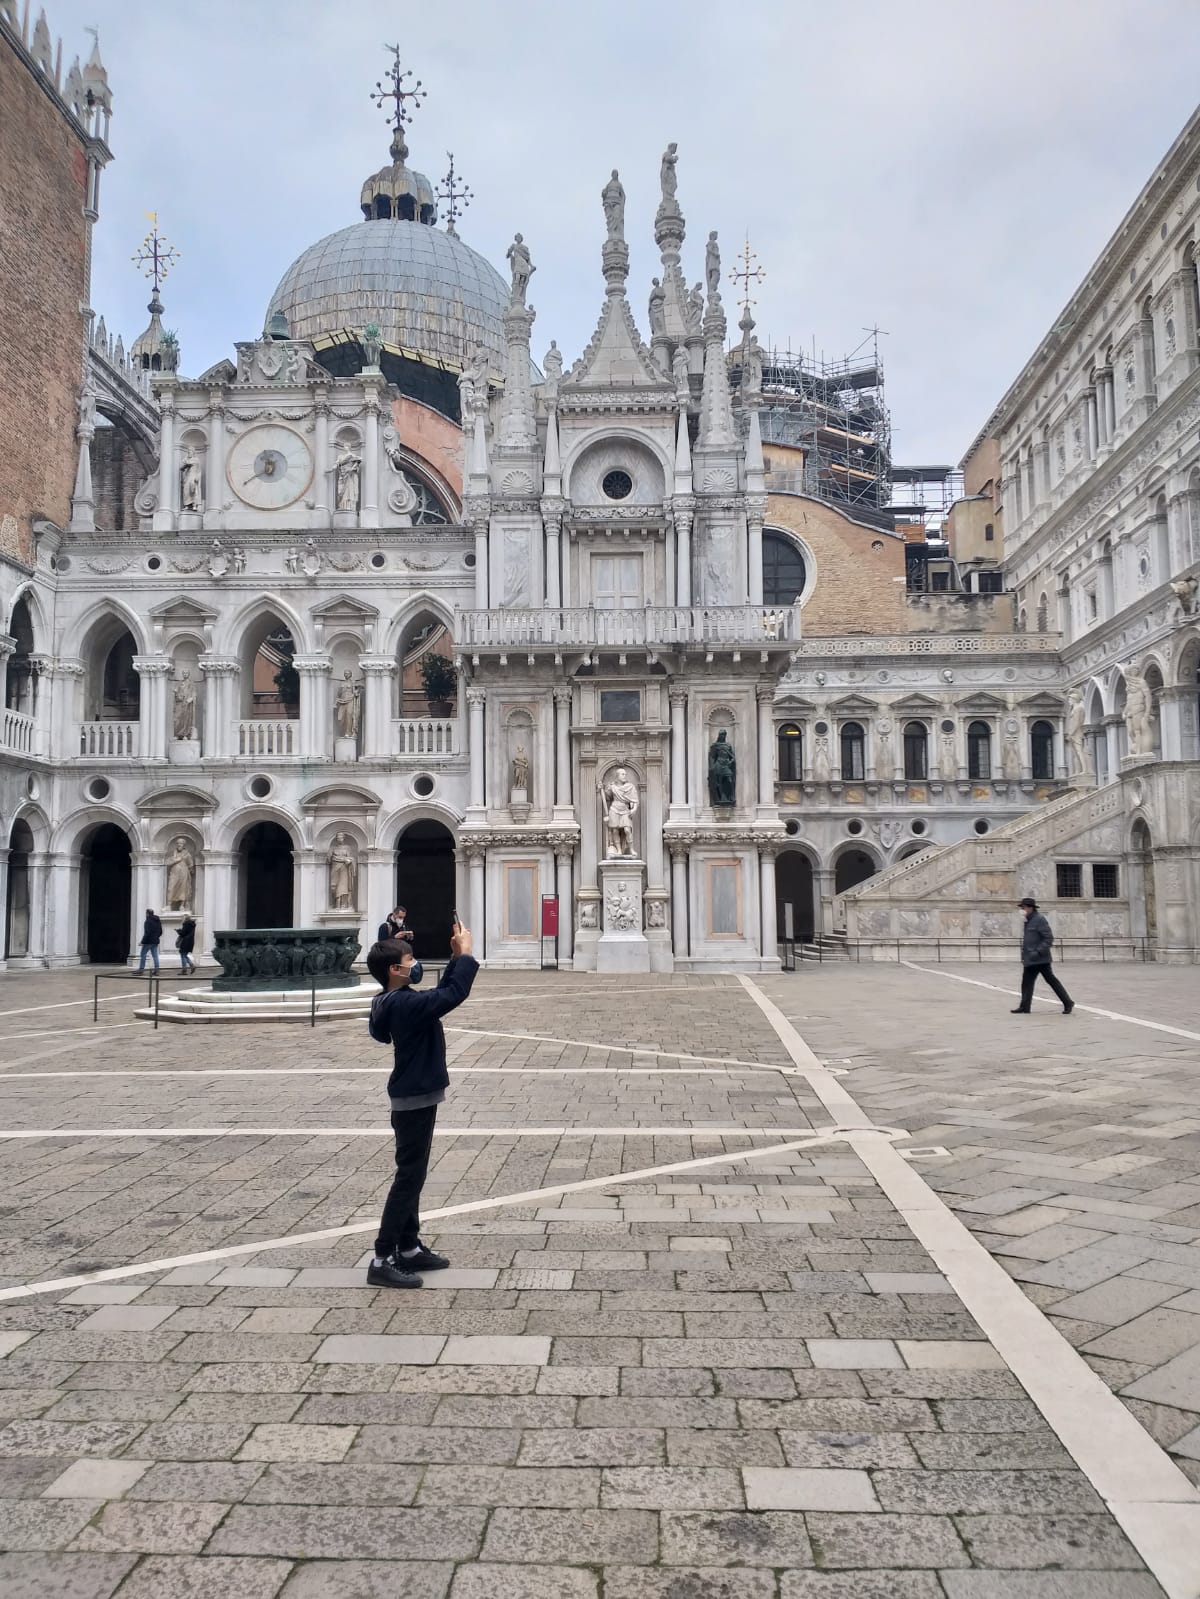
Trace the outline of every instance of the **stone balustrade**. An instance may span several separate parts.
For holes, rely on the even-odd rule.
[[[405,718],[394,721],[395,734],[394,747],[399,756],[429,757],[458,754],[461,748],[458,718]]]
[[[763,647],[794,647],[800,636],[800,607],[738,606],[650,606],[633,609],[610,610],[591,607],[469,610],[456,612],[453,634],[459,648],[465,651],[550,648],[622,648],[736,645]]]
[[[135,721],[106,720],[81,723],[79,731],[79,753],[82,757],[104,759],[124,759],[137,758],[139,751],[139,723]]]
[[[289,757],[296,754],[298,748],[297,739],[299,723],[293,719],[249,719],[238,722],[237,755],[242,756],[263,757]]]
[[[19,753],[33,753],[35,721],[33,717],[13,709],[5,709],[0,715],[0,747]]]

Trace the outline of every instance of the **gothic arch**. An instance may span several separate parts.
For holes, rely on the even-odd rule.
[[[575,504],[600,505],[610,504],[598,486],[608,464],[603,458],[607,450],[612,457],[611,466],[623,467],[630,463],[649,468],[645,482],[640,485],[634,473],[634,493],[622,503],[633,512],[639,507],[661,504],[666,497],[673,475],[673,461],[659,441],[632,427],[614,426],[605,422],[573,441],[563,462],[564,495]],[[596,483],[590,488],[582,483],[592,460],[596,462]]]
[[[424,614],[428,613],[443,624],[453,640],[453,608],[442,598],[427,590],[423,589],[405,598],[403,605],[392,618],[384,640],[383,653],[393,657],[397,656],[408,628]]]
[[[64,624],[69,630],[71,638],[81,641],[77,655],[83,659],[86,649],[92,645],[97,634],[106,627],[111,628],[114,640],[120,632],[129,631],[134,641],[135,653],[142,654],[146,651],[145,635],[142,621],[133,609],[116,597],[107,597],[98,601],[76,620]],[[67,647],[67,640],[63,637],[59,642],[60,653],[69,657],[73,652]]]
[[[17,806],[9,820],[9,833],[17,821],[24,822],[32,834],[35,853],[43,852],[49,847],[52,831],[48,818],[40,805],[32,801],[26,801]]]
[[[297,653],[306,653],[310,647],[310,634],[304,617],[276,594],[260,594],[249,601],[222,626],[218,638],[214,639],[213,654],[239,657],[251,629],[260,621],[273,617],[285,625],[292,637]]]
[[[14,593],[3,630],[11,636],[13,621],[17,606],[23,601],[25,605],[33,633],[35,650],[39,648],[49,635],[50,629],[44,606],[35,586],[31,583],[24,583]]]

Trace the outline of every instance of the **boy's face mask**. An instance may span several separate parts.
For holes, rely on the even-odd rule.
[[[408,974],[409,986],[414,986],[420,983],[423,977],[423,966],[419,960],[415,959],[408,969]]]

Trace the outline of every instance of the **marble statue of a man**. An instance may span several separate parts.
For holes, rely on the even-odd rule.
[[[1129,753],[1133,755],[1147,755],[1153,753],[1152,703],[1149,691],[1143,677],[1134,671],[1126,679],[1126,696],[1125,717],[1128,737]]]
[[[526,293],[531,276],[536,269],[532,263],[529,250],[523,240],[522,234],[518,232],[506,253],[511,268],[511,305],[526,305]]]
[[[634,857],[633,838],[633,822],[639,808],[639,793],[636,785],[629,777],[625,767],[618,767],[612,779],[603,785],[601,793],[603,802],[606,854],[607,858]]]
[[[528,755],[524,746],[518,746],[512,761],[512,786],[514,790],[527,792],[529,787],[530,764]]]
[[[166,894],[167,905],[170,910],[186,910],[191,908],[193,903],[195,876],[195,857],[185,837],[179,836],[172,841],[171,851],[166,860],[167,871]]]
[[[339,737],[353,739],[358,737],[361,718],[361,685],[354,681],[350,670],[346,669],[343,674],[343,682],[339,685],[335,699],[334,713]]]
[[[340,511],[358,511],[360,502],[360,467],[362,458],[352,447],[345,447],[339,455],[336,465],[336,508]]]
[[[357,870],[357,855],[345,832],[338,831],[328,853],[329,885],[330,904],[334,910],[352,910],[355,906]]]
[[[610,180],[604,186],[601,195],[607,230],[607,236],[610,241],[624,242],[624,222],[625,192],[619,178],[618,169],[612,169]]]
[[[173,691],[172,730],[174,739],[181,741],[195,738],[196,712],[196,687],[189,670],[185,669],[175,683]]]
[[[201,498],[201,468],[199,454],[193,449],[187,449],[184,454],[181,475],[181,486],[180,509],[186,512],[197,512],[202,509]]]
[[[1073,689],[1069,697],[1066,727],[1067,740],[1073,759],[1075,775],[1087,773],[1090,769],[1085,738],[1086,716],[1083,694],[1079,689]]]

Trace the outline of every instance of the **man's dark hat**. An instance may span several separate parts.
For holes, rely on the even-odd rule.
[[[1019,901],[1019,908],[1029,907],[1037,910],[1037,903],[1032,897],[1025,897]]]

